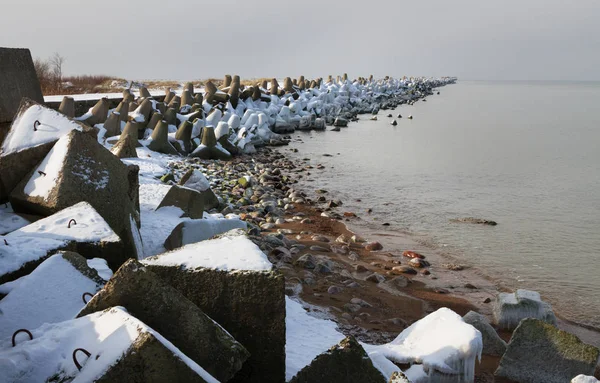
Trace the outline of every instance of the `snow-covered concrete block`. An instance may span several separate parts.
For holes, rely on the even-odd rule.
[[[0,202],[6,201],[10,193],[25,176],[46,156],[58,139],[75,129],[93,135],[95,130],[69,118],[58,112],[29,99],[23,98],[20,107],[0,148]]]
[[[594,377],[592,376],[588,376],[581,374],[572,379],[570,382],[571,383],[599,383],[600,381]]]
[[[15,288],[10,291],[7,296],[0,300],[0,339],[11,337],[16,330],[23,328],[31,330],[36,328],[45,323],[55,323],[74,318],[85,304],[83,295],[87,293],[94,295],[106,282],[98,275],[96,270],[90,267],[81,255],[71,252],[60,252],[51,256],[42,263],[30,274],[21,278]]]
[[[208,180],[203,173],[196,169],[190,169],[184,174],[180,180],[179,185],[188,188],[195,190],[201,193],[204,200],[204,209],[207,211],[214,208],[218,207],[219,203],[218,199],[214,193],[210,188],[210,184]]]
[[[542,383],[552,383],[567,382],[579,374],[593,375],[600,353],[599,349],[584,343],[576,336],[560,330],[554,326],[538,319],[527,318],[523,320],[514,331],[506,351],[501,360],[495,375],[519,382]]]
[[[363,345],[370,357],[384,358],[399,364],[421,364],[428,373],[428,378],[433,381],[473,382],[474,376],[476,359],[480,359],[483,347],[482,336],[480,332],[472,326],[464,322],[460,316],[448,308],[441,308],[414,323],[403,331],[392,342],[381,345]],[[391,371],[386,367],[374,360],[376,367],[382,371]]]
[[[202,219],[182,222],[175,227],[169,236],[165,241],[164,246],[166,249],[171,250],[187,245],[207,240],[219,234],[235,229],[247,229],[247,224],[241,220],[236,218],[226,219],[215,218],[217,219]]]
[[[39,165],[14,189],[10,196],[11,203],[15,211],[32,213],[47,216],[80,202],[86,201],[99,213],[121,239],[126,250],[123,256],[126,258],[137,256],[134,245],[135,233],[131,228],[130,219],[137,216],[134,201],[130,199],[129,171],[126,165],[90,136],[76,130],[74,130],[59,139]],[[111,268],[118,268],[122,262],[110,264]]]
[[[128,258],[123,257],[125,250],[122,241],[94,208],[88,202],[80,202],[59,212],[14,231],[4,237],[7,243],[0,254],[0,283],[8,281],[27,274],[46,258],[50,255],[50,251],[60,249],[73,251],[85,256],[85,258],[105,258],[110,265],[118,265]]]
[[[115,306],[123,306],[131,314],[159,332],[179,349],[209,372],[213,376],[223,382],[228,381],[239,370],[249,355],[248,351],[228,333],[181,293],[138,262],[132,259],[123,264],[102,290],[92,298],[78,316],[83,316]]]
[[[199,219],[203,218],[205,208],[204,203],[204,199],[201,193],[193,189],[174,185],[169,190],[160,203],[157,209],[167,206],[174,206],[180,208],[184,212],[183,216],[195,219]]]
[[[540,294],[534,291],[519,289],[514,293],[499,293],[493,307],[494,320],[500,328],[509,329],[514,329],[520,322],[523,318],[532,318],[539,319],[551,324],[556,324],[556,318],[552,310],[551,305],[541,300]]]
[[[36,217],[18,214],[13,212],[12,207],[8,206],[0,205],[0,235],[5,235],[13,231],[25,226],[29,224],[33,221],[35,221]]]
[[[236,382],[282,382],[285,378],[285,310],[284,279],[282,275],[275,271],[265,255],[254,243],[244,236],[234,236],[226,234],[220,238],[188,245],[173,251],[145,259],[142,263],[181,292],[230,333],[252,354],[242,368],[231,381]]]
[[[352,337],[348,337],[315,358],[312,362],[297,373],[295,377],[289,381],[292,383],[333,382],[382,383],[386,378],[376,369],[362,346]]]
[[[218,383],[215,378],[156,331],[129,314],[122,307],[117,307],[76,319],[54,324],[45,324],[31,332],[34,339],[29,340],[25,334],[17,339],[16,346],[12,348],[11,339],[0,340],[0,381],[18,383],[58,381],[78,383],[91,382],[183,382]]]
[[[506,342],[501,338],[499,336],[495,330],[489,323],[486,317],[474,311],[469,311],[463,318],[464,322],[471,325],[481,332],[483,343],[483,354],[489,355],[502,356],[506,350]]]

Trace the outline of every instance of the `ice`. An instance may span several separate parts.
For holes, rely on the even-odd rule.
[[[308,314],[304,309],[301,304],[286,297],[286,381],[290,380],[303,368],[311,363],[314,358],[331,348],[345,338],[343,334],[337,330],[337,326],[335,322],[329,320],[319,319]]]
[[[402,364],[422,364],[430,377],[434,371],[445,374],[454,375],[463,375],[462,380],[457,376],[457,381],[473,382],[476,357],[480,360],[483,346],[481,333],[472,326],[465,323],[459,315],[447,308],[441,308],[419,320],[403,331],[392,342],[382,345],[363,345],[370,356],[375,351],[377,359],[382,355],[394,362]]]
[[[83,308],[85,304],[82,298],[82,294],[87,292],[94,294],[103,286],[84,275],[59,253],[50,257],[39,265],[31,274],[20,279],[18,285],[11,290],[9,294],[0,301],[0,339],[11,337],[13,332],[21,328],[34,329],[45,323],[55,323],[74,318],[79,311]]]
[[[150,333],[177,357],[209,383],[219,382],[162,336],[139,320],[130,315],[121,307],[115,307],[103,312],[99,312],[80,318],[55,324],[45,324],[32,331],[33,340],[20,340],[16,347],[12,347],[9,338],[0,342],[0,381],[17,383],[46,382],[51,378],[56,381],[89,382],[99,379],[110,367],[116,363],[143,333]],[[73,349],[84,348],[93,355],[86,359],[84,355],[79,355],[83,368],[79,372],[72,359]]]
[[[497,300],[494,304],[493,312],[496,323],[502,328],[515,328],[523,318],[534,318],[542,320],[551,324],[555,324],[556,320],[551,305],[541,300],[540,294],[534,291],[519,289],[514,293],[499,293]]]
[[[17,116],[12,125],[2,145],[1,155],[5,155],[20,151],[27,148],[36,146],[57,140],[71,131],[75,129],[81,131],[82,127],[77,123],[70,120],[62,114],[41,105],[32,105],[23,113]],[[35,121],[39,121],[41,125],[37,126],[35,132],[33,129]]]
[[[192,270],[198,268],[207,268],[227,271],[240,270],[257,271],[272,270],[272,265],[265,255],[254,243],[244,236],[238,236],[228,237],[226,236],[218,239],[205,241],[188,245],[170,252],[165,253],[158,256],[144,260],[147,265],[170,266],[179,266],[186,269]]]

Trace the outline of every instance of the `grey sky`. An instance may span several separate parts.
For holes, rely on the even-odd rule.
[[[312,77],[348,72],[351,77],[372,74],[376,76],[393,75],[457,76],[462,79],[600,80],[600,0],[533,0],[513,1],[463,0],[395,1],[259,0],[255,1],[111,0],[4,0],[0,17],[0,46],[29,47],[34,57],[47,57],[56,51],[66,57],[64,71],[68,74],[105,74],[134,79],[196,79],[222,76],[226,73],[239,74],[242,78],[303,75]]]

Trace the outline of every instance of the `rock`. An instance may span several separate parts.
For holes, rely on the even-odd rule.
[[[310,238],[314,241],[320,242],[324,242],[327,243],[331,241],[326,237],[322,235],[315,235]]]
[[[131,189],[128,166],[107,150],[94,138],[77,130],[73,130],[58,141],[44,159],[29,175],[21,181],[11,194],[10,199],[13,209],[18,212],[47,216],[80,202],[88,202],[110,226],[123,242],[127,256],[135,255],[144,256],[137,225],[139,217],[134,201],[130,198]],[[119,264],[109,264],[118,269]]]
[[[600,383],[600,381],[594,377],[592,376],[588,376],[581,374],[571,380],[571,383]]]
[[[367,281],[375,283],[380,283],[385,281],[385,277],[382,275],[377,273],[373,273],[366,278]]]
[[[221,234],[234,229],[238,229],[247,230],[247,223],[238,219],[218,219],[202,219],[190,221],[185,221],[178,224],[164,242],[164,247],[168,250],[172,250],[190,244],[195,243],[209,239],[216,235]]]
[[[97,271],[88,266],[85,258],[75,252],[58,252],[44,261],[30,274],[20,279],[18,284],[0,301],[0,338],[7,339],[11,337],[15,331],[22,328],[35,329],[45,323],[56,323],[72,319],[86,303],[82,299],[82,294],[87,293],[94,294],[104,285],[105,281],[99,277]]]
[[[312,251],[319,252],[329,252],[329,249],[321,246],[315,245],[311,245],[309,249]]]
[[[332,273],[332,271],[331,267],[328,263],[321,261],[322,262],[318,262],[315,267],[315,272],[317,272],[323,274],[328,274]]]
[[[352,298],[350,302],[350,303],[359,305],[360,306],[365,308],[369,308],[373,306],[372,305],[365,301],[359,298]]]
[[[422,268],[425,267],[430,266],[429,262],[426,261],[420,258],[413,258],[408,262],[410,266],[418,268]]]
[[[348,120],[340,117],[337,117],[334,122],[334,126],[339,127],[347,127],[348,125]]]
[[[464,270],[464,266],[462,265],[450,263],[445,263],[441,266],[449,270],[455,271],[459,271]]]
[[[578,374],[593,375],[600,353],[598,348],[583,343],[576,336],[560,330],[552,325],[537,319],[528,318],[521,321],[515,330],[497,369],[494,375],[521,382],[542,383],[567,382]]]
[[[401,266],[396,266],[392,268],[392,272],[395,274],[409,274],[416,275],[417,273],[417,271],[413,268],[409,266],[403,265],[399,265]]]
[[[338,286],[332,285],[334,286],[330,286],[327,291],[328,293],[333,295],[341,293],[343,290],[344,289]]]
[[[407,250],[403,252],[403,256],[410,258],[416,258],[425,259],[425,256],[422,255],[416,252]]]
[[[410,282],[411,281],[407,278],[403,276],[399,276],[395,277],[389,281],[389,284],[395,287],[396,288],[403,288],[407,287]]]
[[[482,224],[483,225],[496,226],[497,222],[489,220],[471,217],[464,217],[466,218],[451,219],[450,222],[459,223]]]
[[[365,245],[365,248],[370,251],[375,251],[382,250],[383,248],[383,246],[378,242],[370,242]]]
[[[249,356],[249,352],[226,331],[176,289],[168,284],[135,260],[131,259],[120,267],[103,289],[92,298],[78,316],[80,317],[117,306],[125,307],[128,313],[152,327],[198,364],[202,365],[212,375],[221,381],[226,381],[232,378]]]
[[[115,307],[102,312],[95,313],[81,318],[55,324],[47,324],[32,331],[33,340],[19,343],[16,347],[0,350],[0,361],[19,360],[19,363],[3,363],[3,367],[0,371],[0,381],[17,383],[63,381],[106,382],[188,382],[193,383],[216,382],[214,378],[156,331],[129,314],[123,308]],[[73,359],[83,366],[79,372]],[[89,352],[89,357],[82,351],[76,352],[80,348]]]
[[[485,316],[473,311],[469,311],[463,318],[465,322],[471,325],[481,332],[483,344],[483,354],[498,356],[502,356],[506,350],[506,342],[500,338]]]
[[[384,380],[382,374],[376,369],[365,351],[359,343],[351,336],[346,338],[326,352],[316,357],[312,362],[297,373],[290,381],[290,383],[334,382],[357,383],[380,383]]]
[[[519,289],[514,293],[499,293],[493,307],[493,311],[495,322],[500,328],[509,329],[514,329],[523,318],[533,318],[541,320],[551,324],[556,324],[556,318],[549,303],[542,301],[538,292],[527,290]]]
[[[410,382],[404,373],[395,371],[392,375],[391,375],[388,383],[410,383]]]
[[[39,220],[10,233],[4,237],[8,246],[2,245],[2,262],[0,262],[0,284],[19,278],[32,272],[36,267],[57,250],[68,250],[83,254],[88,258],[104,258],[113,267],[117,268],[131,255],[120,239],[107,223],[89,203],[81,202],[43,219]]]
[[[360,273],[369,271],[366,267],[360,264],[356,265],[355,268],[356,272]]]
[[[177,250],[154,257],[147,258],[142,263],[168,283],[180,291],[208,315],[220,324],[239,342],[250,352],[251,356],[244,364],[241,371],[229,382],[283,382],[285,378],[285,289],[284,276],[272,270],[272,266],[260,249],[245,237],[226,233],[220,238],[185,246]],[[185,263],[180,262],[185,254]],[[220,265],[218,269],[213,265]]]
[[[70,119],[60,113],[41,105],[30,99],[23,98],[12,123],[0,147],[0,203],[6,202],[9,195],[21,180],[25,178],[30,171],[39,164],[50,151],[58,140],[72,130],[77,130],[85,132],[93,136],[97,134],[95,129],[90,128],[84,124]],[[39,120],[39,125],[35,122]],[[34,123],[36,126],[34,131]]]
[[[187,188],[174,185],[169,190],[157,208],[157,210],[164,206],[173,206],[178,207],[184,211],[183,216],[195,219],[202,219],[204,214],[204,199],[200,193],[192,189]]]
[[[390,124],[393,126],[397,126],[397,124],[398,124],[396,120],[393,120]]]
[[[118,158],[122,159],[123,158],[138,158],[137,154],[136,147],[137,140],[132,139],[130,135],[121,135],[121,136],[115,145],[111,148],[111,152]]]

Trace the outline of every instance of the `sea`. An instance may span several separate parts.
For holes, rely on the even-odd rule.
[[[538,291],[563,318],[587,326],[600,328],[600,82],[511,82],[463,81],[459,79],[457,83],[438,88],[439,92],[411,105],[402,105],[393,110],[381,110],[375,122],[366,114],[339,132],[295,132],[290,149],[298,149],[297,158],[309,158],[311,164],[323,164],[325,169],[311,171],[311,177],[315,186],[326,189],[344,201],[344,210],[360,213],[363,224],[379,227],[384,223],[390,223],[389,229],[408,233],[483,273],[500,289],[512,290],[522,288]],[[455,223],[452,219],[473,217],[496,221],[496,226]],[[366,206],[374,211],[365,215]]]

